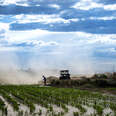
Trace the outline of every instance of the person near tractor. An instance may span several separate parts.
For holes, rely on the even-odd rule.
[[[42,78],[43,77],[44,84],[46,87],[46,78],[43,74]]]

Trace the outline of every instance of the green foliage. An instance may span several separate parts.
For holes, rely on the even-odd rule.
[[[74,89],[70,88],[64,88],[46,87],[40,87],[32,85],[23,85],[19,86],[13,85],[1,85],[0,88],[0,94],[13,108],[17,113],[18,111],[18,116],[24,116],[29,115],[34,116],[39,115],[39,116],[43,115],[43,113],[41,109],[38,110],[38,113],[35,113],[35,104],[39,105],[47,109],[47,116],[63,116],[69,112],[68,105],[76,108],[80,111],[76,112],[72,112],[74,116],[85,115],[87,111],[87,109],[83,106],[92,107],[95,109],[96,113],[92,115],[97,115],[102,116],[103,114],[103,110],[106,108],[110,108],[116,115],[116,97],[112,97],[104,95],[101,94],[96,92],[96,93],[83,90]],[[2,99],[0,99],[0,109],[4,114],[6,116],[8,115],[7,107]],[[19,109],[20,104],[23,104],[27,106],[30,110],[30,112],[24,112]],[[55,105],[60,108],[62,109],[62,111],[57,113],[58,112],[54,112],[54,108],[53,105]],[[70,83],[73,83],[73,81],[70,81]]]
[[[79,116],[79,113],[77,112],[73,112],[73,116]]]
[[[40,108],[38,115],[41,116],[42,114],[42,110]]]

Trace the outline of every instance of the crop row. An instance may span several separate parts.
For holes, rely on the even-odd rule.
[[[62,116],[68,113],[70,109],[69,110],[67,106],[71,106],[76,108],[80,111],[76,112],[76,111],[72,114],[75,116],[79,115],[78,116],[82,115],[82,116],[86,114],[87,110],[84,106],[90,107],[94,108],[94,114],[92,115],[97,115],[101,116],[104,115],[104,109],[108,108],[112,110],[114,114],[114,116],[116,115],[116,97],[104,95],[101,94],[96,92],[92,92],[81,90],[74,89],[70,88],[64,88],[46,87],[40,87],[36,85],[19,85],[21,86],[15,85],[1,85],[0,88],[0,95],[13,107],[14,111],[18,112],[19,116],[23,116],[24,112],[20,110],[20,105],[22,104],[28,107],[30,112],[28,113],[31,115],[42,115],[42,110],[38,108],[38,112],[35,112],[36,107],[34,106],[37,105],[46,108],[46,115],[49,116]],[[0,99],[0,110],[2,111],[3,115],[7,115],[8,113],[6,105],[2,99]],[[55,105],[60,108],[64,110],[58,113],[57,114],[54,110],[54,105]]]

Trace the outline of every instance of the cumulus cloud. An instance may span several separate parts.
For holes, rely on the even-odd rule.
[[[13,4],[21,6],[25,6],[25,7],[30,5],[27,3],[27,0],[1,0],[0,3],[2,5],[8,5]]]
[[[9,32],[9,24],[5,23],[0,23],[0,42],[3,40],[1,39],[4,39],[7,35],[8,30]],[[1,45],[2,44],[0,44],[0,45]]]
[[[12,43],[13,42],[19,42],[22,41],[20,42],[29,41],[35,38],[38,39],[42,36],[48,34],[49,32],[45,30],[44,30],[36,29],[38,30],[26,31],[11,31],[7,32],[7,34],[6,38],[9,38],[7,40]]]
[[[1,0],[0,3],[4,5],[13,4],[17,4],[15,3],[21,1],[19,0]]]
[[[9,24],[5,23],[0,23],[0,30],[3,30],[8,31],[9,29]]]
[[[18,48],[23,51],[25,49],[21,49],[27,47],[33,48],[34,46],[34,51],[36,49],[38,49],[38,47],[43,47],[43,48],[47,46],[49,47],[52,46],[75,46],[79,47],[79,45],[83,45],[84,44],[88,46],[88,47],[92,45],[93,45],[93,48],[96,45],[101,45],[99,44],[107,45],[111,45],[111,46],[116,44],[116,38],[115,40],[116,35],[114,34],[94,34],[82,32],[68,32],[70,33],[62,32],[53,32],[42,30],[36,29],[38,30],[22,31],[12,31],[8,30],[8,25],[7,25],[2,24],[5,29],[3,34],[5,35],[1,38],[1,43],[0,45],[4,45],[1,50],[8,50],[9,47],[9,51],[10,50],[14,50],[16,47],[16,50],[18,50],[17,47]],[[33,49],[27,49],[26,51],[30,50],[32,51]],[[4,46],[8,46],[6,49],[5,48]],[[13,48],[10,49],[9,46]],[[6,26],[6,29],[5,27]],[[1,32],[2,34],[2,31]]]
[[[96,8],[100,8],[106,10],[116,10],[116,4],[108,5],[104,5],[106,4],[96,2],[92,0],[80,0],[80,2],[78,2],[71,7],[73,8],[83,10],[88,10]]]
[[[99,45],[97,44],[101,44],[106,45],[104,44],[108,45],[111,45],[112,46],[116,44],[116,37],[115,39],[116,35],[114,34],[109,35],[103,34],[105,35],[98,34],[100,35],[94,35],[94,38],[96,39],[90,40],[87,42],[94,44],[92,43]]]
[[[77,9],[84,10],[89,10],[95,8],[99,8],[103,6],[102,4],[99,4],[95,2],[92,1],[94,0],[80,0],[82,1],[78,2],[73,6],[72,7]]]
[[[116,10],[116,4],[111,4],[113,5],[105,5],[103,6],[104,10]]]
[[[34,23],[38,22],[46,24],[55,23],[70,23],[72,20],[72,22],[76,22],[79,20],[77,18],[73,19],[75,18],[71,19],[64,19],[62,18],[58,15],[26,15],[20,14],[22,15],[17,15],[13,18],[16,18],[16,22],[21,23],[31,23],[29,22]]]

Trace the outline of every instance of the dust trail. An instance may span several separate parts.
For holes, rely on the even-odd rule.
[[[59,76],[59,71],[63,69],[67,69],[70,70],[71,75],[77,75],[81,74],[85,75],[94,74],[99,68],[99,72],[103,67],[104,70],[102,71],[105,71],[105,68],[106,64],[96,65],[95,64],[93,61],[92,56],[92,50],[91,48],[87,49],[86,46],[84,47],[80,46],[74,48],[74,46],[61,46],[54,49],[53,48],[52,54],[41,52],[41,55],[38,50],[38,49],[33,52],[22,52],[24,51],[13,52],[7,51],[9,52],[0,52],[0,83],[7,84],[5,83],[16,84],[31,84],[38,83],[38,81],[42,80],[42,75],[45,75],[46,77],[53,76]],[[57,54],[54,53],[57,51]],[[98,62],[96,61],[95,61],[96,63]],[[111,66],[109,69],[110,70]]]
[[[91,62],[90,61],[89,54],[85,54],[85,50],[83,50],[81,49],[82,52],[76,51],[79,53],[72,56],[72,52],[77,53],[71,48],[64,47],[62,48],[58,48],[54,50],[60,53],[60,54],[44,54],[39,55],[39,53],[34,54],[34,53],[31,52],[27,54],[22,53],[18,52],[0,52],[0,82],[4,84],[4,83],[19,84],[25,84],[38,83],[38,81],[42,80],[42,75],[49,76],[59,76],[59,71],[63,69],[69,69],[72,75],[73,74],[78,74],[82,73],[86,74],[89,73],[93,73],[92,66]],[[84,53],[84,56],[83,55]]]

